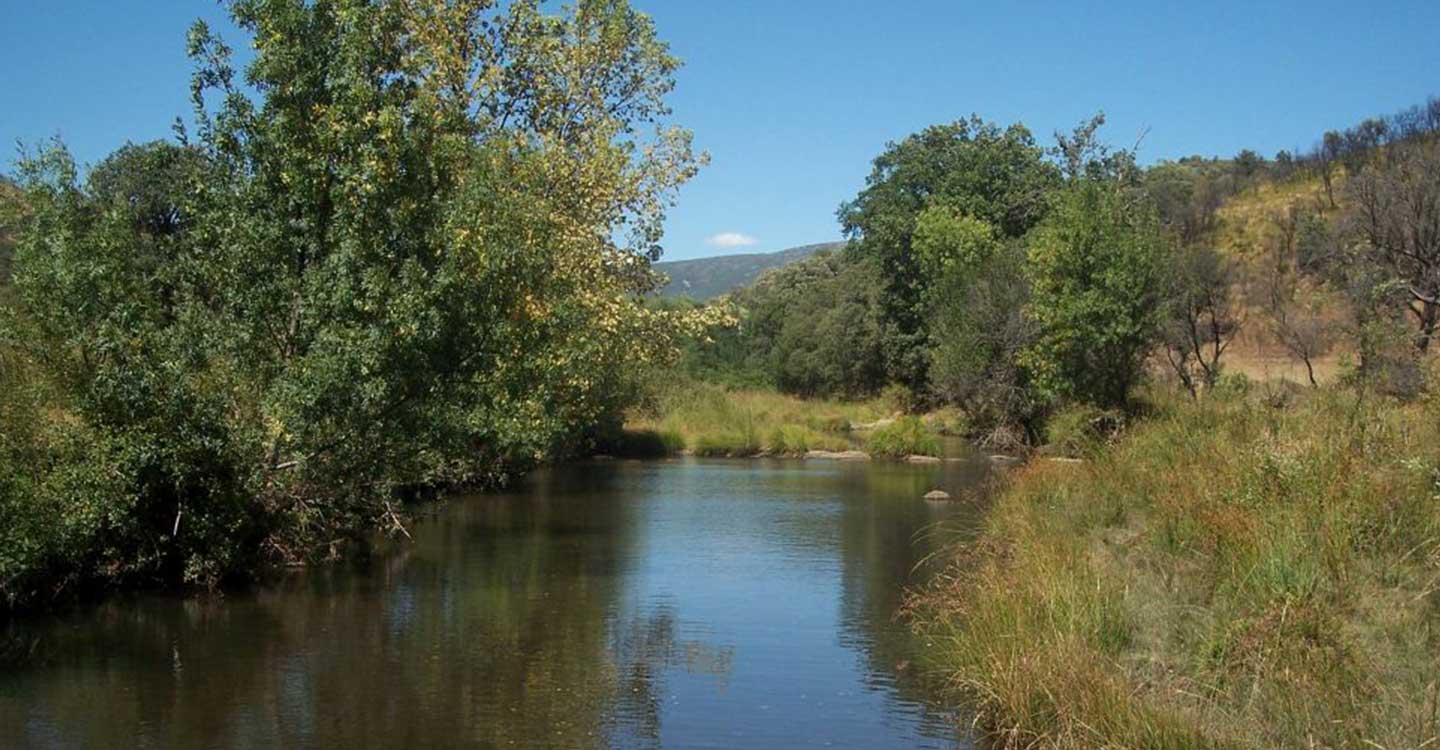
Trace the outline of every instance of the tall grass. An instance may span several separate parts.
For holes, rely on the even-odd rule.
[[[772,429],[766,442],[767,449],[773,453],[785,455],[802,455],[812,450],[843,451],[852,448],[851,443],[845,438],[831,432],[822,432],[803,425],[785,424]]]
[[[632,415],[627,425],[630,430],[646,430],[672,436],[698,455],[723,456],[745,456],[763,453],[800,454],[810,450],[843,450],[852,446],[847,436],[852,424],[876,420],[888,413],[886,405],[880,401],[844,402],[804,400],[770,391],[752,390],[729,390],[717,385],[687,381],[674,384],[660,392],[649,407]]]
[[[1433,404],[1400,405],[1333,389],[1281,410],[1239,395],[1192,404],[1177,400],[1081,465],[1038,461],[1020,471],[997,497],[982,542],[962,552],[947,574],[911,602],[921,627],[936,640],[939,666],[947,670],[1002,747],[1440,747],[1440,484],[1440,408]]]
[[[938,456],[942,454],[941,440],[928,429],[920,418],[911,416],[902,417],[887,425],[877,428],[865,438],[865,447],[872,455],[885,457],[900,458],[911,455]]]

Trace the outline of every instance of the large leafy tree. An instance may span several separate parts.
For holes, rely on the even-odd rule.
[[[1049,193],[1058,182],[1059,171],[1051,164],[1028,130],[1018,124],[1004,128],[975,117],[929,128],[891,145],[876,159],[863,191],[839,209],[840,222],[859,253],[877,262],[885,284],[881,304],[887,349],[886,364],[890,377],[920,392],[928,383],[928,289],[932,281],[914,246],[920,217],[928,211],[954,218],[965,217],[987,224],[1002,238],[1022,237],[1046,215]]]
[[[665,124],[675,61],[647,18],[620,0],[584,0],[557,15],[543,12],[537,0],[231,0],[229,10],[253,43],[253,63],[237,72],[225,43],[201,23],[190,32],[196,118],[178,145],[130,146],[96,169],[84,185],[64,149],[47,149],[23,167],[27,209],[15,274],[23,310],[4,329],[47,391],[36,429],[81,434],[71,454],[47,453],[45,436],[6,443],[41,451],[44,460],[22,465],[8,502],[70,502],[95,481],[72,535],[24,542],[28,558],[0,571],[0,595],[19,601],[34,591],[22,574],[49,564],[97,574],[207,583],[250,570],[258,557],[305,557],[378,521],[398,522],[393,501],[416,486],[495,479],[540,454],[571,448],[626,400],[637,364],[667,355],[678,316],[640,306],[639,295],[654,285],[648,264],[658,256],[661,220],[674,190],[698,166],[686,132]]]

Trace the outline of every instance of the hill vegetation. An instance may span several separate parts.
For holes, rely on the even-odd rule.
[[[679,261],[665,261],[654,264],[655,270],[670,280],[658,292],[663,297],[677,298],[683,297],[699,302],[706,302],[752,283],[765,272],[805,259],[819,252],[832,252],[843,247],[843,243],[819,243],[768,253],[735,254]]]
[[[1043,149],[1022,125],[1003,127],[975,118],[928,129],[891,146],[877,160],[866,187],[839,212],[850,240],[846,247],[764,275],[725,299],[739,325],[692,344],[687,359],[692,374],[730,383],[769,387],[803,396],[869,398],[890,387],[903,388],[916,411],[950,406],[963,412],[976,436],[1036,443],[1048,416],[1072,402],[1123,411],[1135,386],[1151,376],[1177,383],[1197,397],[1228,370],[1260,376],[1285,375],[1312,385],[1343,371],[1414,393],[1418,358],[1427,351],[1434,331],[1435,250],[1428,222],[1433,179],[1427,180],[1440,107],[1435,102],[1326,136],[1310,153],[1265,158],[1247,150],[1228,160],[1191,157],[1140,168],[1130,152],[1109,150],[1099,138],[1098,117]]]

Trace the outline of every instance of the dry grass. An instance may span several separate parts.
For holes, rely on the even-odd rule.
[[[1310,382],[1304,364],[1288,354],[1270,333],[1265,312],[1254,300],[1260,293],[1267,251],[1274,243],[1278,232],[1273,219],[1295,206],[1308,211],[1331,210],[1319,177],[1298,176],[1286,181],[1261,183],[1226,201],[1217,214],[1217,227],[1211,240],[1218,251],[1236,262],[1239,272],[1238,284],[1233,292],[1244,327],[1226,355],[1227,370],[1241,373],[1254,380],[1286,380],[1302,384]],[[1335,351],[1313,362],[1317,380],[1322,383],[1332,382],[1342,373],[1342,363],[1351,349],[1347,342],[1338,342]],[[1310,294],[1323,296],[1304,300],[1334,312],[1332,323],[1340,323],[1347,314],[1344,302],[1336,295],[1315,288]],[[1335,188],[1337,200],[1341,195],[1343,179],[1340,174]]]
[[[962,554],[950,573],[912,603],[924,629],[939,641],[939,661],[978,711],[979,721],[1005,747],[1433,747],[1440,745],[1437,703],[1440,560],[1440,410],[1434,403],[1403,406],[1324,388],[1290,409],[1277,410],[1245,396],[1163,404],[1158,415],[1085,464],[1034,463],[1017,474],[995,503],[983,545]]]
[[[1317,210],[1329,208],[1322,183],[1318,177],[1298,176],[1290,180],[1262,182],[1227,200],[1218,212],[1218,226],[1214,240],[1216,248],[1227,255],[1241,260],[1252,261],[1263,253],[1273,230],[1271,218],[1293,206]],[[1341,196],[1342,176],[1337,178],[1335,189],[1337,201]]]
[[[752,390],[732,390],[716,385],[694,382],[679,383],[662,393],[651,408],[632,414],[626,429],[655,432],[699,455],[726,456],[746,456],[764,452],[785,455],[802,454],[810,450],[844,450],[854,446],[847,436],[853,425],[876,420],[894,411],[890,405],[879,399],[861,402],[839,402],[802,399],[770,391]]]

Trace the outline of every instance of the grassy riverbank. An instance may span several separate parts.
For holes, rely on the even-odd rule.
[[[884,398],[855,401],[811,400],[759,389],[734,390],[699,382],[683,382],[661,390],[647,407],[635,411],[627,421],[625,434],[611,449],[623,455],[644,456],[668,455],[685,451],[704,456],[800,455],[812,450],[835,451],[862,449],[884,456],[940,455],[940,443],[918,419],[893,417],[898,409]]]
[[[1438,624],[1440,616],[1440,483],[1435,446],[1440,445],[1440,410],[1435,402],[1403,406],[1341,390],[1322,390],[1289,399],[1259,392],[1164,404],[1117,442],[1078,464],[1037,461],[1018,471],[998,494],[980,543],[961,551],[949,574],[913,602],[922,627],[935,637],[939,662],[978,713],[977,723],[1008,747],[1420,747],[1434,745],[1440,732]]]

